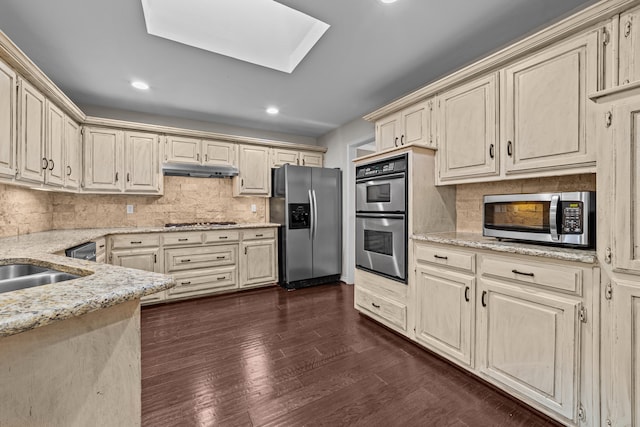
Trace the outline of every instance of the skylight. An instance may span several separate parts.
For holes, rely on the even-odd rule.
[[[284,72],[291,73],[328,29],[329,25],[310,16],[271,0],[142,0],[142,4],[148,33],[188,45]]]

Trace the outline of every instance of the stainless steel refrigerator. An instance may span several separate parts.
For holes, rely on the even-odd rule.
[[[278,236],[278,246],[279,282],[281,286],[290,289],[303,287],[335,281],[340,278],[342,265],[342,215],[341,203],[342,197],[341,170],[335,169],[288,165],[272,170],[272,197],[270,201],[270,209],[271,221],[280,224]]]

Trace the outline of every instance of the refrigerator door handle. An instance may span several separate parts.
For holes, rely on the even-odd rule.
[[[314,236],[315,218],[315,214],[314,199],[312,195],[312,191],[310,188],[308,191],[309,202],[310,204],[310,219],[309,236],[310,240],[313,240]]]
[[[317,232],[317,228],[318,208],[317,203],[316,194],[315,190],[312,190],[313,202],[313,219],[312,223],[313,231],[313,239],[315,239]]]

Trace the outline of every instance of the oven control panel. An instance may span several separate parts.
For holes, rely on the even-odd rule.
[[[380,176],[397,173],[402,173],[407,171],[407,158],[405,154],[403,156],[385,160],[365,165],[360,166],[356,168],[356,179],[369,178],[369,177]]]
[[[561,202],[562,216],[562,223],[561,225],[562,229],[561,234],[583,234],[583,202]]]

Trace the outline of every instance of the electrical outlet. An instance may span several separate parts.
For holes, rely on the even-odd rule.
[[[252,213],[256,213],[257,211],[257,209],[256,204],[251,204],[251,211]]]
[[[126,205],[126,210],[127,214],[133,214],[134,212],[134,206],[132,205]]]

